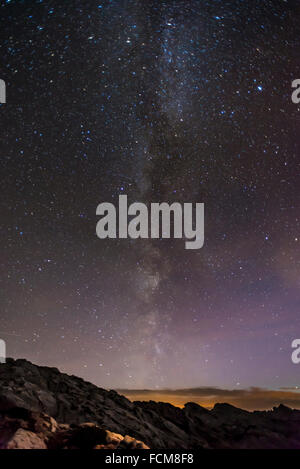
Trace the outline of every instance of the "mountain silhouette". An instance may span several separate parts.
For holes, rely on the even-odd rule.
[[[270,411],[261,411],[249,412],[224,403],[216,404],[212,411],[191,402],[181,408],[165,403],[151,401],[145,402],[132,402],[115,391],[102,389],[78,377],[61,373],[58,369],[35,365],[24,359],[7,359],[6,363],[0,365],[0,440],[2,447],[14,448],[18,447],[67,448],[87,447],[92,448],[138,448],[167,449],[262,448],[300,448],[300,411],[281,405]]]

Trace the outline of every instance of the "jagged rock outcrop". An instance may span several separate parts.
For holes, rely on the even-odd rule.
[[[102,389],[77,377],[64,374],[53,368],[36,366],[25,360],[16,360],[8,359],[6,364],[0,365],[0,435],[2,440],[3,424],[12,412],[21,412],[20,407],[38,415],[46,414],[50,417],[43,416],[41,425],[49,425],[57,429],[50,432],[62,436],[65,431],[67,448],[77,431],[92,432],[94,436],[98,431],[109,431],[120,435],[130,435],[134,440],[142,441],[152,449],[175,448],[188,449],[211,448],[300,448],[300,411],[281,406],[270,411],[258,412],[250,412],[236,408],[227,404],[218,404],[210,411],[194,403],[187,403],[183,409],[175,407],[170,404],[153,402],[131,402],[116,392]],[[41,438],[41,433],[31,426],[25,427],[17,425],[9,444],[13,446],[17,443],[30,446],[41,444],[47,447],[57,440]],[[106,438],[98,444],[92,436],[93,447],[108,444]],[[93,430],[89,430],[83,426],[87,421]],[[122,446],[129,440],[129,436],[122,440]]]
[[[92,423],[88,423],[76,425],[60,424],[56,422],[53,418],[43,413],[33,412],[23,408],[15,408],[1,413],[0,424],[0,449],[103,449],[116,449],[120,450],[124,449],[149,449],[144,443],[133,438],[127,435],[125,437],[119,434],[103,429]]]

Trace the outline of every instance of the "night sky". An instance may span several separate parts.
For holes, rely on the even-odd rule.
[[[236,0],[174,0],[166,1],[144,0],[79,1],[5,0],[0,6],[0,78],[7,82],[7,103],[0,106],[1,226],[1,286],[0,337],[6,340],[8,356],[27,358],[37,364],[54,366],[108,388],[172,388],[214,386],[233,390],[253,386],[277,389],[300,385],[300,367],[291,362],[291,341],[300,337],[299,290],[299,213],[300,203],[299,158],[299,106],[293,104],[291,82],[300,77],[300,6],[298,1]],[[205,243],[203,249],[186,251],[183,240],[166,239],[152,240],[99,240],[96,235],[96,206],[103,201],[117,204],[120,194],[127,194],[130,202],[196,202],[205,204]]]

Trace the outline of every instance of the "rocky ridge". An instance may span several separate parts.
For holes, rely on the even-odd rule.
[[[75,425],[60,424],[53,418],[43,413],[33,412],[23,408],[14,408],[1,414],[0,423],[0,449],[78,449],[82,450],[97,449],[125,450],[140,449],[149,449],[144,443],[128,436],[123,436],[104,429],[92,423],[87,423]]]
[[[225,404],[216,404],[212,410],[208,410],[194,403],[187,403],[183,409],[165,403],[153,402],[131,402],[116,392],[103,389],[74,376],[69,376],[54,368],[36,366],[25,360],[8,359],[6,364],[0,365],[0,439],[6,447],[17,447],[16,438],[26,440],[25,445],[32,446],[38,437],[45,448],[54,447],[76,448],[76,435],[80,434],[90,435],[91,443],[85,443],[91,447],[104,447],[115,444],[120,449],[125,446],[159,449],[244,448],[300,448],[300,412],[281,405],[271,411],[250,412]],[[37,431],[41,426],[46,427],[45,432]],[[89,440],[83,436],[82,441]]]

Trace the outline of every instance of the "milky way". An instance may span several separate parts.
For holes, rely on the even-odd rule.
[[[1,191],[1,314],[0,337],[6,340],[9,356],[27,358],[83,377],[104,387],[149,388],[208,386],[239,388],[254,386],[277,388],[299,385],[300,368],[291,363],[291,341],[300,336],[299,291],[299,107],[291,102],[292,81],[300,77],[300,11],[297,1],[153,1],[28,1],[6,0],[0,6],[0,76],[7,84],[7,104],[0,105]],[[182,239],[142,240],[96,238],[96,206],[103,201],[117,204],[119,194],[127,194],[129,202],[205,202],[205,245],[198,251],[186,251]]]

